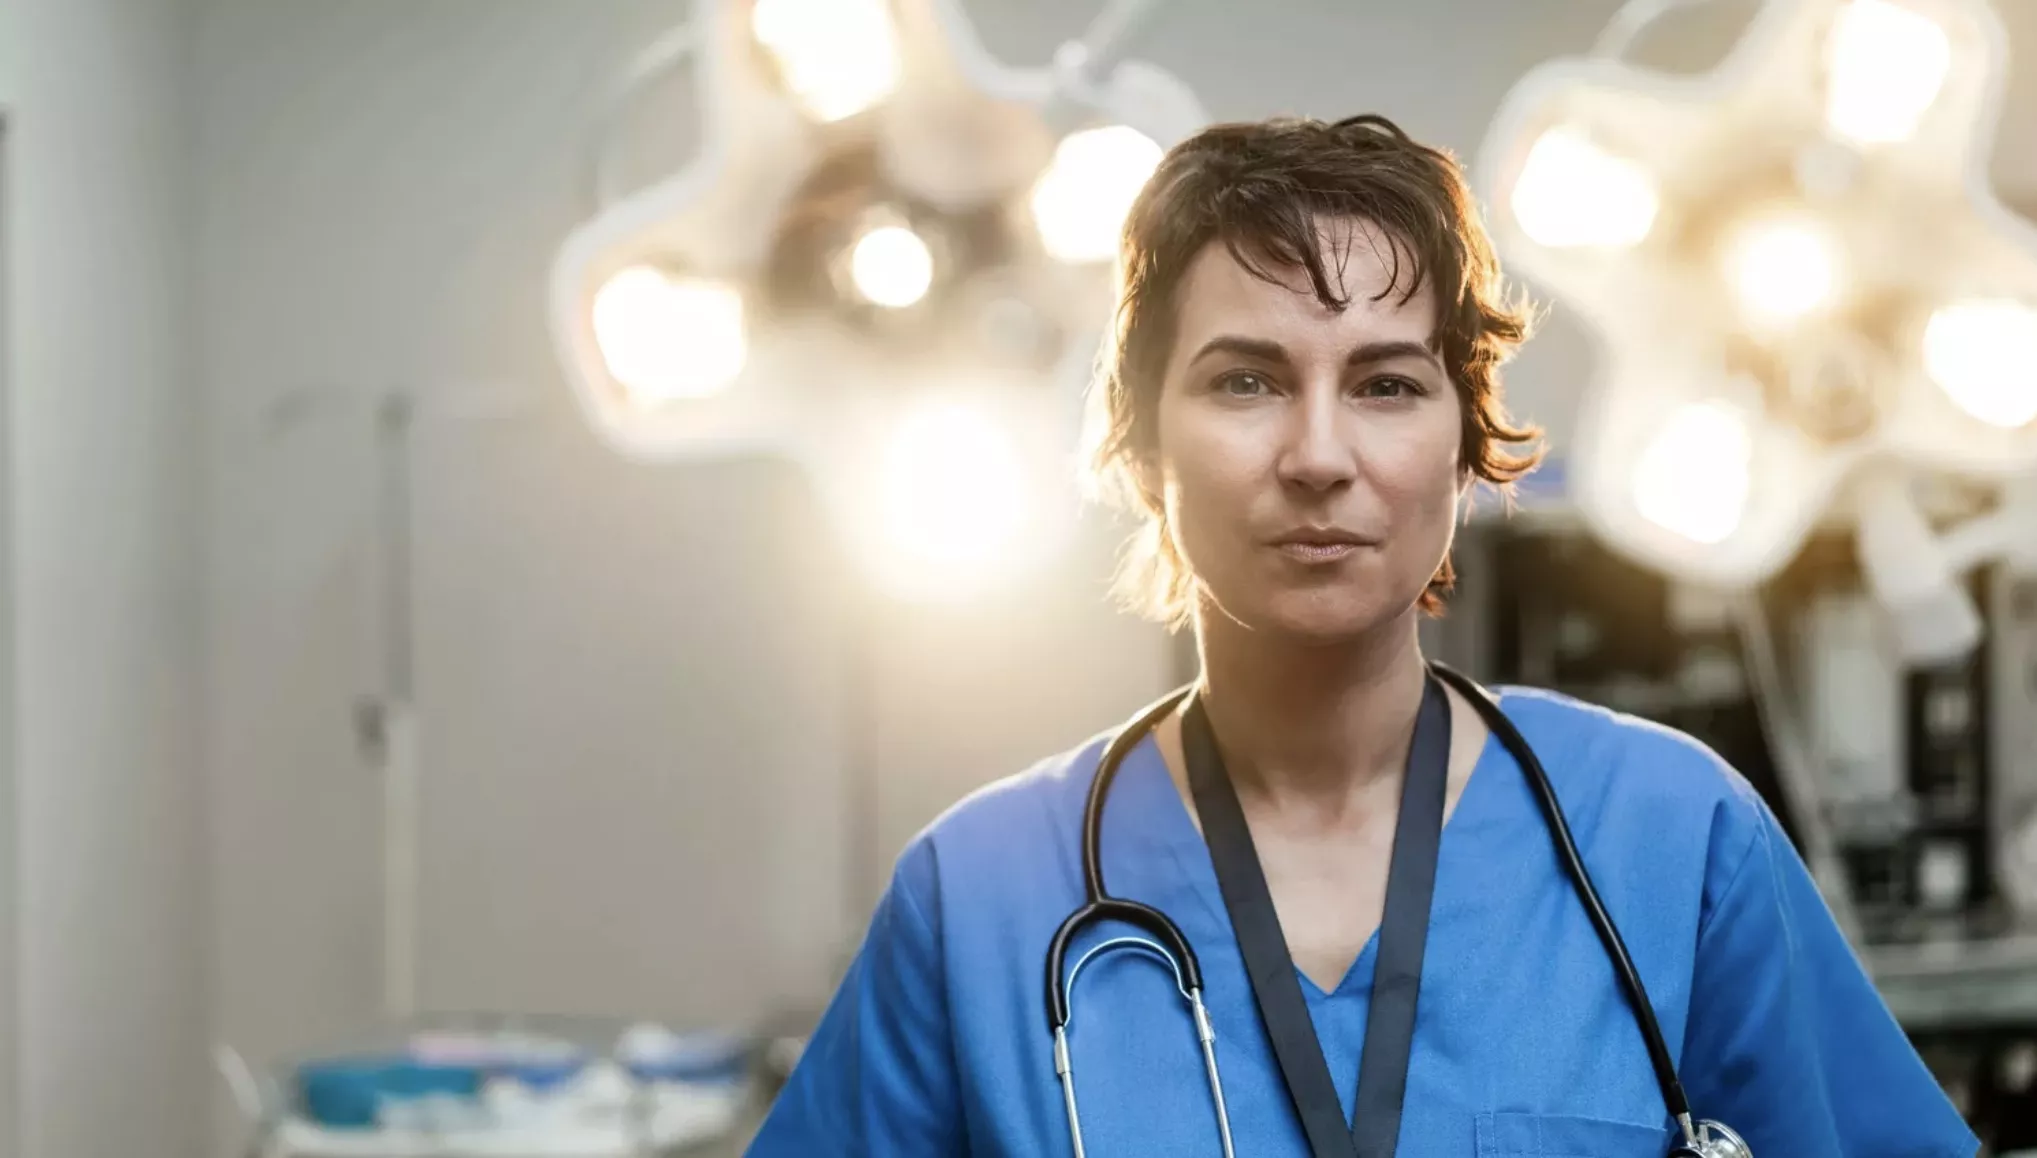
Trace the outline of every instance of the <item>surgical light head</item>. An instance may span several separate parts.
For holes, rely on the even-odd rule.
[[[1873,537],[1910,522],[1891,487],[1856,488],[1856,480],[1945,474],[1998,486],[2037,467],[2037,229],[1999,203],[1987,176],[2006,66],[2006,35],[1985,0],[1768,0],[1722,63],[1700,76],[1662,75],[1607,56],[1551,62],[1532,71],[1507,96],[1476,166],[1504,258],[1596,334],[1598,370],[1585,392],[1570,470],[1577,507],[1604,539],[1638,560],[1697,582],[1745,588],[1778,573],[1821,519],[1853,515]],[[1938,616],[1929,653],[1941,652],[1963,616]],[[1916,584],[1887,575],[1873,582],[1886,591]]]
[[[550,309],[559,360],[589,422],[620,453],[648,460],[697,460],[761,454],[790,457],[805,467],[851,549],[898,593],[932,596],[1045,557],[1076,504],[1072,469],[1086,373],[1109,307],[1116,235],[1129,204],[1169,144],[1207,121],[1188,88],[1162,71],[1115,57],[1128,23],[1119,12],[1101,46],[1063,53],[1057,68],[1008,69],[978,45],[957,0],[700,0],[689,35],[704,142],[691,165],[638,191],[612,197],[567,237],[553,264]]]

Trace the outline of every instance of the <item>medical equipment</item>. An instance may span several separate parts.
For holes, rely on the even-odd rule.
[[[687,463],[757,457],[789,459],[815,480],[814,492],[855,563],[889,596],[951,603],[1020,580],[1056,559],[1077,533],[1072,475],[1062,468],[1081,431],[1083,393],[1102,319],[1108,319],[1117,230],[1164,148],[1209,120],[1181,80],[1127,53],[1158,0],[1111,0],[1081,37],[1060,47],[1049,67],[1011,69],[987,55],[958,0],[695,0],[693,19],[631,72],[629,95],[682,57],[692,58],[703,143],[682,169],[627,193],[606,167],[597,177],[603,203],[562,241],[551,271],[549,310],[557,356],[588,424],[617,452],[637,460]]]
[[[730,1140],[752,1111],[755,1044],[746,1036],[715,1032],[678,1033],[652,1024],[624,1026],[604,1019],[466,1018],[467,1027],[445,1024],[360,1041],[257,1069],[231,1049],[220,1047],[215,1061],[253,1131],[246,1153],[261,1158],[656,1158]]]
[[[1450,668],[1432,662],[1408,764],[1380,934],[1372,1019],[1368,1027],[1355,1123],[1348,1134],[1289,961],[1267,969],[1268,953],[1286,955],[1235,795],[1230,791],[1193,686],[1175,691],[1142,711],[1115,735],[1102,755],[1086,799],[1082,845],[1086,901],[1058,927],[1046,955],[1046,996],[1055,1063],[1076,1158],[1085,1158],[1068,1037],[1075,981],[1084,965],[1100,953],[1124,948],[1157,955],[1167,963],[1197,1028],[1225,1157],[1235,1154],[1199,966],[1187,937],[1157,908],[1108,894],[1102,870],[1102,817],[1112,782],[1122,763],[1165,717],[1186,705],[1183,733],[1191,783],[1250,974],[1269,978],[1269,993],[1253,986],[1290,1093],[1316,1154],[1392,1155],[1395,1144],[1441,828],[1449,744],[1448,707],[1439,679],[1467,699],[1525,773],[1577,894],[1605,948],[1639,1025],[1665,1103],[1682,1136],[1667,1158],[1751,1158],[1751,1150],[1732,1130],[1716,1122],[1694,1119],[1641,978],[1583,863],[1548,777],[1532,748],[1482,687]],[[1078,934],[1105,921],[1123,922],[1151,936],[1115,936],[1091,947],[1067,970],[1066,954]]]
[[[1916,665],[1962,658],[1980,643],[1981,619],[1963,579],[1974,563],[2015,550],[2004,521],[1981,519],[1952,530],[1913,485],[1941,474],[1996,491],[2037,464],[2037,230],[2002,203],[1990,179],[1990,149],[2002,115],[2008,44],[2002,21],[1987,0],[1768,0],[1718,67],[1692,76],[1644,69],[1618,57],[1641,25],[1688,0],[1634,0],[1615,20],[1598,55],[1537,66],[1508,93],[1480,150],[1480,191],[1494,207],[1493,237],[1509,267],[1558,299],[1598,339],[1598,369],[1580,408],[1571,476],[1578,513],[1618,551],[1682,578],[1745,590],[1776,576],[1830,514],[1857,525],[1868,590],[1891,623],[1901,656]]]

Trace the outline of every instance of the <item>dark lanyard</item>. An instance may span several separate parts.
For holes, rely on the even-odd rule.
[[[1437,679],[1429,677],[1426,685],[1406,768],[1390,865],[1354,1116],[1348,1127],[1317,1037],[1238,797],[1224,766],[1199,695],[1189,705],[1183,732],[1188,778],[1222,892],[1257,1003],[1289,1093],[1315,1158],[1391,1158],[1397,1146],[1446,798],[1450,732],[1448,703]]]

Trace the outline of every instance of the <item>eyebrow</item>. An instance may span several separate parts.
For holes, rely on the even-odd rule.
[[[1274,341],[1234,335],[1218,335],[1205,342],[1190,360],[1192,364],[1212,354],[1225,353],[1283,366],[1292,364],[1292,360],[1284,347]],[[1370,365],[1402,358],[1412,358],[1440,365],[1440,360],[1432,347],[1424,343],[1406,340],[1385,340],[1364,343],[1355,348],[1346,359],[1347,366]]]

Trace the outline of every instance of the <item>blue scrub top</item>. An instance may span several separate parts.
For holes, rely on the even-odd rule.
[[[1759,1158],[1973,1158],[1979,1146],[1880,999],[1773,815],[1742,777],[1689,736],[1548,693],[1507,689],[1500,702],[1545,763],[1588,867],[1642,974],[1696,1114],[1736,1128]],[[1044,1007],[1044,954],[1059,923],[1084,900],[1080,848],[1084,800],[1106,737],[973,794],[929,827],[902,854],[861,950],[749,1152],[754,1155],[1064,1155],[1072,1153]],[[1673,1134],[1640,1034],[1604,951],[1560,864],[1522,772],[1495,737],[1487,743],[1443,834],[1398,1153],[1410,1156],[1663,1158]],[[1205,846],[1150,737],[1124,763],[1106,809],[1102,857],[1111,892],[1162,908],[1199,954],[1236,1146],[1240,1155],[1306,1158],[1308,1151],[1258,1014]],[[1085,968],[1072,1005],[1071,1050],[1086,1147],[1093,1156],[1220,1153],[1202,1059],[1185,1006],[1161,962],[1136,951],[1102,954]],[[1347,1115],[1351,1113],[1366,1026],[1376,938],[1332,992],[1300,981]],[[1134,930],[1106,926],[1079,944]]]

